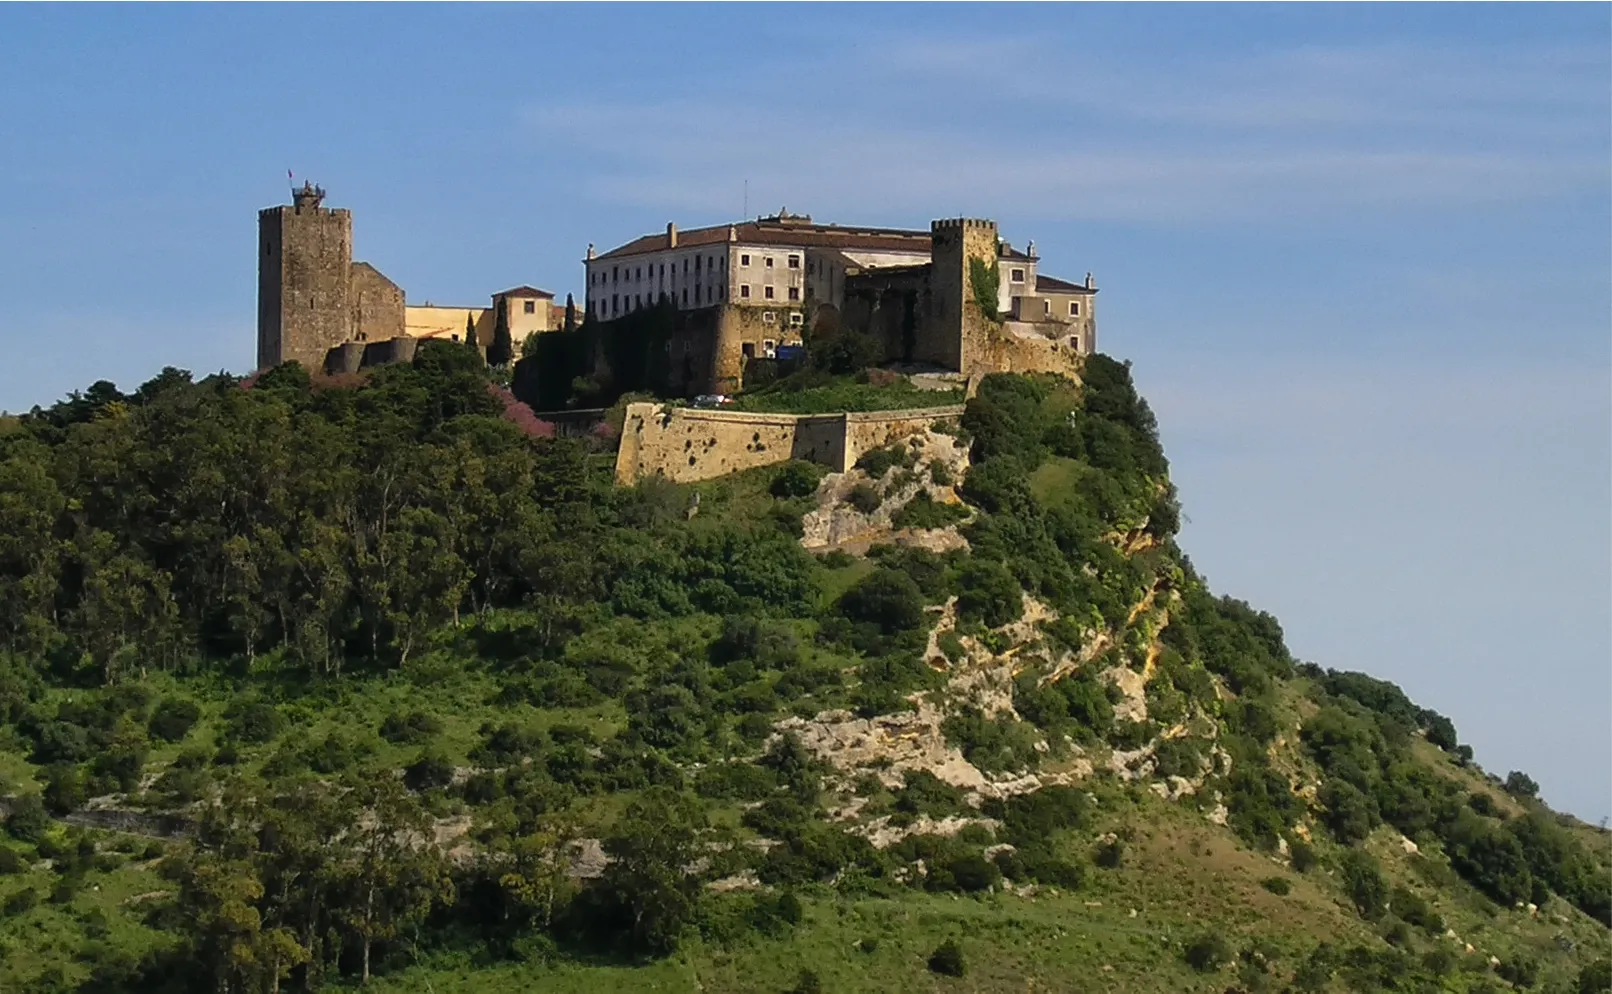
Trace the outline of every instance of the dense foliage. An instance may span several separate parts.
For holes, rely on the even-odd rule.
[[[692,489],[655,480],[614,488],[603,443],[541,437],[492,385],[474,349],[425,343],[413,363],[334,383],[286,365],[248,382],[169,371],[127,395],[106,383],[0,427],[0,755],[35,784],[9,783],[0,881],[21,877],[0,918],[28,921],[80,899],[92,876],[140,865],[163,886],[146,906],[84,921],[79,983],[43,978],[41,989],[246,991],[362,982],[434,956],[506,961],[654,962],[694,939],[721,948],[797,935],[814,896],[849,900],[1078,891],[1128,871],[1134,840],[1112,818],[1153,795],[1112,780],[976,798],[928,771],[873,765],[851,777],[826,765],[785,720],[844,708],[867,720],[942,706],[941,735],[981,773],[1010,779],[1102,748],[1143,755],[1149,776],[1196,784],[1190,803],[1225,801],[1225,825],[1251,847],[1290,854],[1293,877],[1324,864],[1341,900],[1397,945],[1316,950],[1293,974],[1369,990],[1443,967],[1402,959],[1403,928],[1440,935],[1442,913],[1367,848],[1383,824],[1414,838],[1495,905],[1561,898],[1607,921],[1607,865],[1537,799],[1538,786],[1519,772],[1493,791],[1471,791],[1418,756],[1431,745],[1462,769],[1454,725],[1380,680],[1296,663],[1275,618],[1210,591],[1174,543],[1180,513],[1152,415],[1122,364],[1092,356],[1079,386],[1053,377],[987,376],[962,419],[972,467],[956,481],[964,507],[917,499],[894,511],[896,527],[956,527],[968,545],[943,552],[877,543],[864,556],[807,554],[797,541],[824,471],[795,461]],[[1261,989],[1273,954],[1194,926],[1173,959],[1205,973],[1236,969],[1244,989]],[[1009,709],[950,699],[945,666],[1015,652]],[[857,469],[874,508],[921,467],[916,449],[894,445],[865,454]],[[809,405],[902,386],[817,371],[774,388]],[[119,843],[57,820],[84,814],[91,798],[111,799],[134,832],[167,841]],[[913,961],[945,977],[977,976],[977,946],[930,939]],[[1290,893],[1262,858],[1266,898]],[[1510,958],[1503,974],[1521,984],[1533,961]],[[893,834],[878,845],[845,812]],[[712,882],[754,879],[762,889],[714,890]],[[1313,799],[1300,792],[1304,769],[1320,775]],[[139,956],[113,940],[143,936]],[[1121,686],[1142,681],[1141,709]],[[822,987],[807,969],[795,989]]]

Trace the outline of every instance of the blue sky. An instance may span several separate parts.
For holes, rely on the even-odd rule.
[[[1529,770],[1552,802],[1595,820],[1612,813],[1612,249],[1611,14],[1605,5],[610,6],[3,6],[0,21],[0,409],[22,410],[104,377],[131,388],[163,366],[244,371],[253,358],[255,210],[284,200],[287,168],[327,186],[333,204],[354,209],[356,249],[421,300],[469,304],[519,282],[576,292],[586,243],[608,246],[675,221],[686,227],[740,216],[782,206],[826,220],[922,227],[938,216],[993,216],[1015,244],[1034,238],[1048,273],[1098,278],[1100,347],[1128,360],[1156,410],[1189,518],[1182,543],[1215,586],[1277,613],[1301,657],[1392,678],[1422,703],[1450,714],[1487,768]]]

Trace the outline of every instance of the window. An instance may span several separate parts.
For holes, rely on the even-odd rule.
[[[642,267],[638,267],[635,271],[635,281],[642,281]]]
[[[773,299],[775,295],[774,287],[770,285],[764,286],[764,297],[767,299]]]
[[[1078,352],[1080,349],[1080,341],[1079,336],[1071,336],[1069,340],[1070,348]]]
[[[789,325],[797,327],[803,325],[804,318],[802,314],[798,312],[792,312],[789,317]]]
[[[1020,283],[1025,281],[1025,269],[1012,269],[1010,273],[1011,282]]]
[[[696,273],[701,272],[701,267],[702,257],[694,257],[694,269]]]
[[[740,263],[741,267],[746,267],[750,266],[750,254],[741,254],[740,259]]]
[[[791,269],[800,269],[800,255],[789,255],[787,258],[787,266]]]
[[[814,275],[816,271],[815,261],[809,260],[807,264],[807,271],[808,275]]]
[[[619,267],[613,266],[612,269],[612,283],[618,282],[619,272],[618,273]]]
[[[612,316],[616,315],[619,311],[619,302],[618,295],[612,293],[611,300],[611,312]]]
[[[788,287],[788,299],[792,301],[798,301],[800,298],[800,289],[797,287]]]
[[[1051,307],[1051,302],[1047,300],[1043,300],[1044,311],[1044,315],[1050,315]]]
[[[686,306],[688,303],[688,288],[684,287],[682,290],[682,304]]]
[[[640,294],[634,294],[634,309],[639,309],[642,305],[642,299]]]
[[[1069,305],[1069,315],[1078,317],[1080,313],[1080,305],[1078,301],[1072,301]]]
[[[755,358],[755,348],[753,343],[747,343],[742,343],[742,353],[745,358]]]
[[[665,273],[665,264],[661,263],[659,267],[659,276],[664,279]]]
[[[764,324],[772,324],[776,323],[776,314],[772,311],[764,311],[762,315],[762,320]]]
[[[771,257],[765,257],[764,264],[766,268],[773,268],[774,264],[774,259]]]
[[[527,300],[523,304],[524,313],[529,314],[535,314],[535,301]]]
[[[686,257],[682,260],[683,264],[682,269],[683,273],[687,274],[689,270],[689,261]]]
[[[751,295],[751,288],[749,284],[741,284],[739,288],[740,292],[740,299],[748,299]]]

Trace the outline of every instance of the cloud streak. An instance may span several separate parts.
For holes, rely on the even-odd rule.
[[[938,39],[894,43],[876,60],[787,67],[783,75],[809,77],[812,99],[786,102],[684,93],[655,100],[538,104],[522,115],[533,134],[565,134],[596,163],[580,192],[601,202],[723,216],[733,215],[733,192],[748,178],[754,191],[849,213],[915,214],[970,209],[1057,219],[1177,223],[1237,221],[1288,222],[1363,210],[1435,209],[1556,198],[1604,186],[1607,164],[1605,102],[1585,83],[1606,61],[1579,47],[1436,53],[1402,46],[1350,49],[1301,48],[1187,64],[1118,67],[1064,56],[1035,40],[1005,38],[961,45]]]

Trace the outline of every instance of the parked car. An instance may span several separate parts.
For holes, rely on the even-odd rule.
[[[712,395],[698,395],[694,400],[694,406],[699,407],[711,408],[723,406],[733,403],[733,399],[730,396],[718,394]]]

